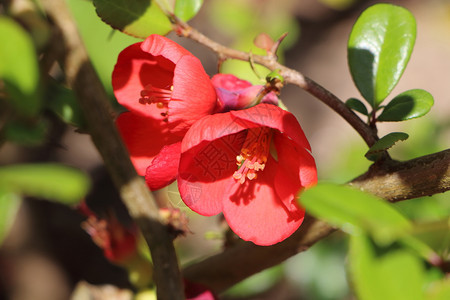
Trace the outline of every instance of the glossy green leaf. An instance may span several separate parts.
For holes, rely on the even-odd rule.
[[[369,160],[375,161],[379,156],[382,152],[390,148],[395,145],[396,142],[406,140],[409,136],[408,134],[401,132],[393,132],[388,134],[380,139],[369,149],[365,155]]]
[[[198,12],[202,6],[203,4],[203,0],[176,0],[175,5],[175,15],[179,18],[184,21],[187,21],[194,17]]]
[[[398,82],[405,69],[410,57],[414,45],[416,34],[416,26],[415,19],[409,11],[401,7],[389,4],[376,4],[365,10],[358,19],[353,27],[348,44],[348,61],[353,80],[363,97],[375,108],[389,95]]]
[[[319,184],[303,192],[299,200],[301,205],[305,208],[307,212],[335,226],[347,231],[353,232],[362,230],[370,234],[378,244],[383,244],[390,243],[398,237],[406,232],[411,226],[410,222],[389,203],[379,198],[372,195],[351,187],[328,183],[319,183]]]
[[[413,89],[402,93],[394,98],[392,101],[387,104],[383,111],[377,119],[379,121],[402,121],[420,117],[428,113],[434,103],[434,100],[432,95],[426,91],[421,89]]]
[[[6,189],[12,192],[37,197],[50,199],[62,202],[68,204],[78,203],[86,194],[89,188],[89,179],[85,174],[75,169],[55,164],[26,164],[22,165],[17,165],[5,166],[0,168],[0,188]]]
[[[365,115],[368,115],[368,111],[365,105],[359,100],[355,98],[351,98],[346,101],[346,106],[353,110],[354,110],[361,113]]]
[[[393,299],[400,300],[420,300],[424,299],[423,287],[425,282],[423,266],[420,260],[408,251],[402,249],[389,251],[380,251],[370,240],[367,235],[362,234],[354,235],[350,238],[350,275],[359,300],[365,300]]]
[[[16,109],[19,114],[29,117],[37,115],[41,108],[41,99],[39,91],[39,72],[38,61],[34,46],[31,38],[25,30],[13,20],[9,18],[0,16],[0,40],[4,41],[0,44],[0,78],[4,82],[6,91],[8,95],[7,98],[11,101],[11,105]]]
[[[21,202],[19,197],[12,193],[6,191],[0,188],[0,247],[2,242],[8,233],[11,226],[14,221]]]
[[[117,29],[127,34],[144,39],[151,34],[157,34],[164,35],[172,30],[172,26],[168,18],[157,4],[155,1],[147,0],[93,0],[98,15],[105,23],[109,24],[112,28]]]

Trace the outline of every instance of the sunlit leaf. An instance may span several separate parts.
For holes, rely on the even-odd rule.
[[[421,260],[406,250],[401,249],[389,251],[379,251],[366,235],[362,234],[357,234],[350,237],[350,254],[349,258],[351,278],[359,300],[366,300],[392,299],[401,300],[420,300],[424,299],[423,291],[424,279],[424,272]]]
[[[424,90],[420,89],[413,89],[402,93],[396,97],[384,107],[383,111],[377,119],[379,121],[402,121],[420,117],[428,113],[434,103],[434,100],[431,94]]]
[[[406,140],[409,136],[408,134],[401,132],[393,132],[388,134],[380,139],[369,149],[365,155],[369,160],[371,160],[375,161],[379,156],[382,152],[390,148],[395,145],[398,141],[402,141]]]
[[[17,165],[5,166],[0,168],[0,188],[21,194],[37,197],[45,198],[62,202],[68,204],[78,203],[86,194],[89,188],[89,180],[85,174],[75,169],[55,164],[25,164],[23,165]]]
[[[387,97],[398,82],[405,69],[410,57],[414,45],[416,34],[416,26],[415,19],[409,11],[401,7],[389,4],[377,4],[370,7],[363,12],[356,22],[351,32],[348,44],[348,61],[353,80],[363,97],[375,108]]]
[[[345,103],[347,107],[361,113],[365,115],[368,115],[368,112],[366,106],[359,100],[355,98],[350,98]]]
[[[303,192],[299,200],[301,205],[305,208],[307,212],[325,221],[346,231],[354,232],[362,230],[370,234],[377,243],[384,244],[390,243],[398,237],[406,233],[411,226],[410,222],[389,203],[377,197],[357,189],[346,186],[328,183],[319,183],[319,184]]]
[[[8,192],[5,190],[0,188],[0,247],[2,242],[8,233],[11,226],[14,221],[21,202],[19,197],[12,193]]]
[[[101,19],[112,27],[132,36],[143,38],[147,37],[151,34],[157,34],[164,35],[172,30],[172,26],[168,18],[154,0],[93,0],[97,13]]]
[[[175,15],[179,18],[184,21],[187,21],[194,17],[198,12],[202,6],[203,4],[203,0],[176,0],[175,5]]]
[[[18,113],[28,117],[33,116],[39,113],[41,106],[41,99],[39,91],[39,70],[37,57],[31,37],[27,33],[22,27],[10,18],[0,16],[0,40],[4,41],[0,44],[0,79],[3,80],[7,94],[12,106],[16,109]]]

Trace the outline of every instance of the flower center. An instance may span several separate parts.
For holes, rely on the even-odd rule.
[[[171,85],[169,89],[165,88],[159,88],[152,85],[148,83],[140,93],[139,103],[144,104],[156,104],[156,108],[163,109],[165,111],[160,114],[165,118],[168,114],[168,104],[171,99],[173,88]]]
[[[262,171],[265,167],[269,153],[272,134],[271,129],[267,127],[260,127],[248,129],[248,133],[240,154],[236,158],[238,170],[234,172],[233,177],[235,179],[241,184],[245,183],[246,178],[250,180],[257,178],[257,171]]]

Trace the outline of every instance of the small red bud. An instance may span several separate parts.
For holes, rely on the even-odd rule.
[[[275,42],[274,42],[268,34],[264,33],[260,33],[254,40],[254,45],[269,52],[272,48]]]

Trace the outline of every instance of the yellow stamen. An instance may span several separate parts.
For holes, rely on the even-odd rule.
[[[270,144],[272,135],[271,129],[267,127],[258,127],[249,129],[240,154],[236,158],[238,170],[234,172],[233,177],[235,179],[241,184],[245,183],[246,178],[250,180],[257,179],[257,171],[263,171],[265,167],[269,153]]]

